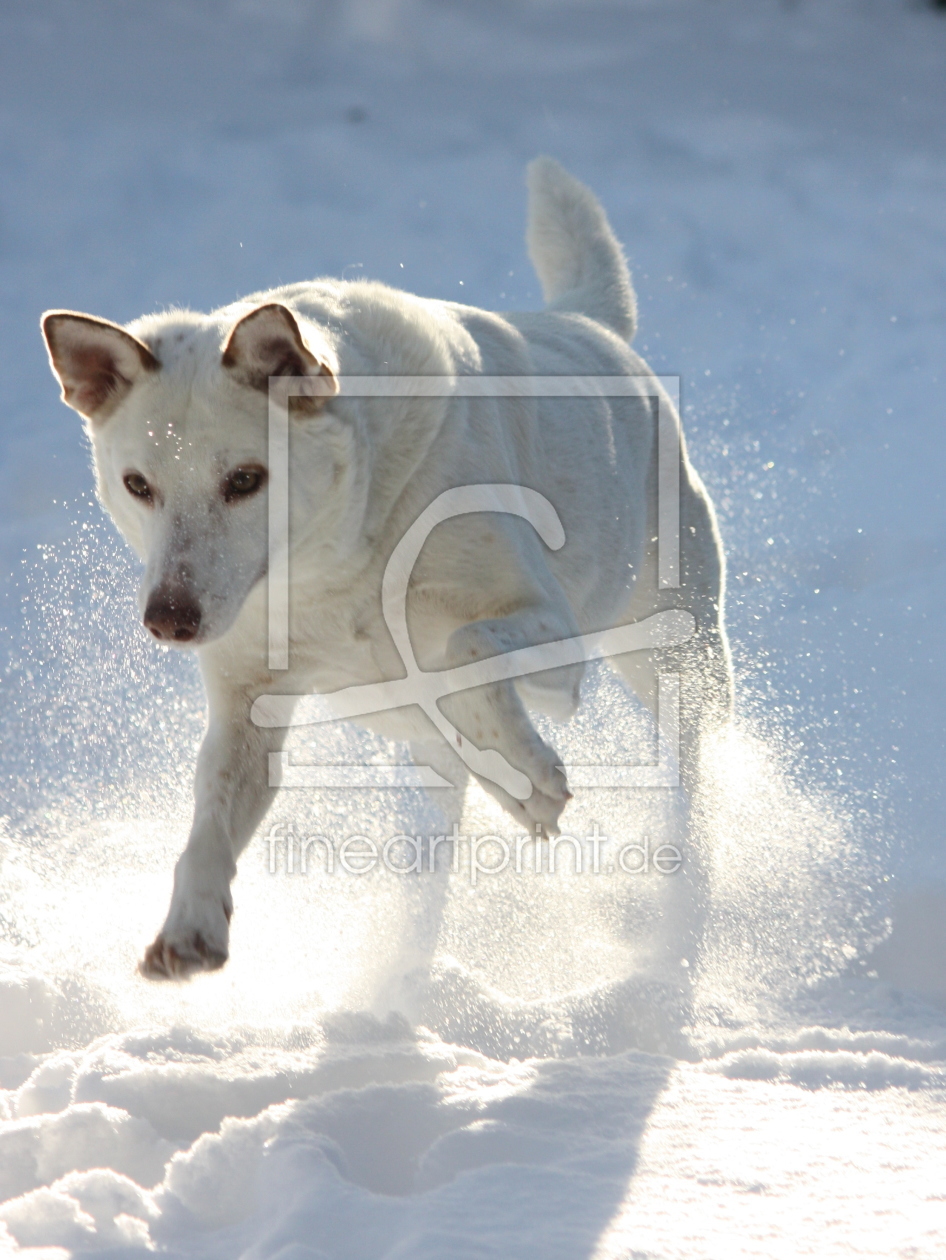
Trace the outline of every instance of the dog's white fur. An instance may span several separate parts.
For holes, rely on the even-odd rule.
[[[513,482],[541,492],[558,510],[567,542],[550,553],[527,522],[511,515],[472,514],[438,525],[421,552],[408,592],[408,623],[416,657],[424,669],[437,669],[626,622],[675,605],[695,614],[698,634],[684,646],[662,653],[661,666],[684,670],[683,769],[692,781],[700,733],[729,714],[731,673],[722,619],[724,560],[711,504],[681,445],[681,589],[659,592],[656,569],[656,447],[649,368],[627,346],[636,324],[635,297],[625,261],[598,201],[554,161],[540,158],[530,166],[529,250],[549,307],[544,313],[502,315],[413,296],[376,283],[320,280],[261,293],[208,315],[175,311],[140,318],[125,328],[71,312],[48,312],[42,325],[64,400],[87,418],[100,499],[146,565],[140,595],[143,616],[155,635],[197,647],[209,701],[209,726],[198,759],[194,827],[178,864],[168,918],[141,965],[151,977],[177,977],[224,964],[236,861],[269,806],[268,754],[281,746],[283,731],[253,725],[249,709],[260,694],[320,692],[401,676],[402,665],[381,615],[381,577],[390,552],[424,508],[448,487]],[[581,667],[568,667],[523,681],[489,684],[443,700],[446,716],[475,746],[495,748],[534,785],[524,803],[485,779],[484,784],[520,822],[552,831],[569,796],[555,752],[536,734],[522,700],[560,715],[577,704]],[[309,396],[291,414],[289,672],[267,670],[267,381],[279,375],[306,376]],[[643,399],[346,398],[347,375],[573,374],[638,377]],[[406,708],[371,721],[381,732],[413,741],[417,756],[462,784],[462,765],[419,710]],[[646,702],[654,707],[654,657],[638,653],[615,662]]]

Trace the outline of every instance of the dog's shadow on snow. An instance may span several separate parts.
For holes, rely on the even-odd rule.
[[[255,1259],[303,1246],[319,1256],[382,1254],[393,1256],[493,1256],[571,1260],[592,1256],[625,1200],[636,1169],[647,1121],[673,1070],[673,1059],[636,1049],[595,1055],[591,1044],[616,1046],[637,1018],[649,1020],[649,1029],[637,1028],[643,1041],[670,1036],[663,1018],[645,1014],[644,994],[634,999],[627,984],[585,998],[549,1003],[543,1020],[538,1004],[502,1003],[489,1013],[490,996],[480,991],[471,1009],[473,985],[456,971],[430,978],[443,1008],[465,995],[469,1010],[454,1014],[459,1068],[436,1078],[378,1079],[366,1064],[366,1080],[298,1101],[263,1151],[259,1199],[267,1221],[247,1256]],[[355,1039],[352,1048],[363,1054],[370,1023],[380,1043],[393,1036],[414,1042],[427,1036],[396,1015],[374,1023],[368,1016],[338,1015],[325,1020],[329,1040]],[[588,1049],[583,1056],[574,1039],[583,1035]],[[514,1044],[518,1054],[503,1057]],[[467,1048],[478,1041],[480,1053]]]

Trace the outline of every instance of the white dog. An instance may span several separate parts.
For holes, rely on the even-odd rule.
[[[251,707],[260,695],[320,692],[403,677],[404,666],[381,611],[381,581],[390,553],[423,511],[447,489],[485,484],[526,487],[552,504],[564,530],[565,544],[552,552],[522,516],[485,511],[452,518],[434,528],[409,579],[406,618],[414,654],[423,670],[440,670],[640,619],[679,606],[695,616],[696,632],[686,643],[659,654],[660,665],[682,671],[683,782],[693,783],[701,733],[726,719],[731,701],[729,657],[722,621],[724,562],[712,506],[680,443],[680,579],[678,590],[657,589],[655,381],[629,346],[637,315],[626,261],[596,198],[550,158],[530,166],[529,250],[549,307],[544,313],[500,314],[413,296],[375,283],[319,280],[261,293],[208,315],[178,310],[140,318],[125,328],[87,315],[54,310],[42,318],[49,355],[65,401],[87,419],[100,499],[145,564],[140,600],[144,625],[163,643],[197,648],[209,701],[209,725],[198,759],[193,830],[176,867],[170,913],[140,967],[146,976],[175,978],[224,965],[237,860],[272,801],[267,755],[281,747],[285,731],[251,722]],[[537,735],[523,701],[561,717],[578,703],[580,664],[517,680],[502,679],[447,696],[440,709],[475,766],[495,756],[527,791],[509,792],[488,772],[477,776],[518,821],[550,833],[570,795],[555,752]],[[289,539],[273,542],[289,550],[288,672],[268,669],[268,395],[271,378],[294,377],[290,418]],[[508,398],[348,396],[345,381],[354,376],[498,377],[570,375],[637,378],[639,397]],[[466,768],[423,711],[410,706],[370,719],[374,730],[411,741],[415,756],[462,787]],[[641,697],[655,707],[655,652],[614,661]]]

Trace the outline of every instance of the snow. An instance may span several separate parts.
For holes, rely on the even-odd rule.
[[[0,362],[6,387],[0,430],[0,614],[5,650],[0,908],[0,1254],[323,1260],[931,1257],[946,1249],[946,847],[942,842],[944,542],[941,380],[946,337],[946,169],[942,131],[946,19],[919,0],[515,0],[503,6],[432,0],[213,0],[165,4],[40,1],[0,12]],[[292,822],[298,835],[432,833],[441,816],[419,792],[285,792],[242,861],[229,966],[182,988],[145,985],[133,968],[165,909],[173,860],[183,841],[203,701],[192,661],[156,650],[136,630],[133,563],[92,500],[88,456],[75,417],[58,404],[36,326],[41,309],[62,305],[123,321],[165,303],[205,309],[255,289],[318,274],[369,275],[416,291],[498,309],[540,305],[523,246],[524,164],[549,151],[598,192],[629,254],[640,301],[639,344],[659,373],[680,374],[689,446],[718,504],[730,565],[729,620],[740,681],[738,730],[716,750],[706,858],[673,876],[512,872],[442,880],[310,870],[271,873],[266,826]],[[596,667],[582,717],[553,736],[567,759],[649,756],[652,735],[615,680]],[[563,820],[581,838],[597,823],[612,845],[680,838],[673,792],[579,792]],[[385,743],[341,727],[298,746],[325,759],[390,758]],[[504,825],[484,796],[470,794],[464,827],[481,836]]]

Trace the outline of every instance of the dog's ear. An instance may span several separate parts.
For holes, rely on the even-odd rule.
[[[339,393],[338,380],[329,366],[316,357],[304,342],[294,315],[283,305],[275,303],[258,307],[239,320],[231,331],[222,356],[222,366],[245,386],[267,393],[271,377],[301,378],[292,385],[292,402],[300,414],[311,416],[321,412],[327,401]]]
[[[96,425],[104,422],[143,374],[157,370],[160,364],[148,347],[117,324],[83,314],[66,311],[48,311],[42,317],[41,323],[52,370],[62,386],[62,400]]]

